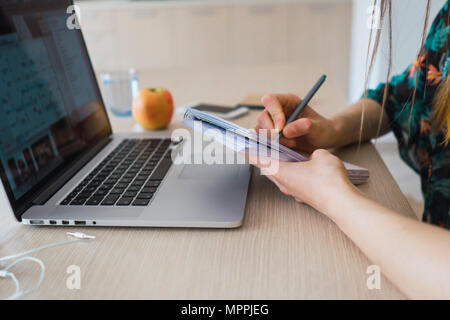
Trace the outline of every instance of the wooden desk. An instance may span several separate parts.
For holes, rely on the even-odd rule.
[[[298,203],[278,191],[271,182],[254,170],[247,201],[245,222],[241,228],[228,230],[202,229],[138,228],[70,228],[33,227],[21,225],[5,210],[0,210],[0,256],[6,255],[66,239],[65,231],[81,230],[98,238],[94,241],[77,243],[62,247],[45,250],[35,255],[44,261],[47,268],[46,276],[40,288],[25,298],[52,299],[281,299],[379,299],[404,298],[403,294],[386,279],[382,278],[380,290],[369,290],[366,286],[366,269],[371,263],[353,243],[326,217],[309,207]],[[376,200],[395,210],[414,217],[412,210],[373,146],[366,143],[357,154],[355,147],[346,148],[338,152],[341,158],[369,168],[371,173],[370,181],[360,188]],[[37,267],[29,263],[22,263],[14,269],[22,284],[29,285],[38,279],[39,272]],[[81,290],[70,290],[66,288],[67,268],[71,265],[78,265],[81,269]],[[7,297],[14,289],[11,281],[1,279],[0,284],[0,298]],[[132,120],[111,119],[116,130],[130,130],[133,125]],[[249,116],[238,120],[239,124],[250,127],[254,124],[256,113],[252,112]],[[246,103],[256,102],[252,96]]]

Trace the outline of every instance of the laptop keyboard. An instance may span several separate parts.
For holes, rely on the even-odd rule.
[[[94,206],[147,206],[150,202],[153,196],[170,167],[172,163],[170,150],[167,149],[171,143],[171,139],[125,139],[76,186],[59,205]]]

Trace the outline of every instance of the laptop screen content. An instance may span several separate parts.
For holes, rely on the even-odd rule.
[[[71,2],[62,0],[25,1],[0,1],[0,172],[8,193],[13,196],[13,202],[28,194],[49,178],[50,174],[63,169],[97,142],[111,132],[109,123],[80,30],[72,27],[67,23],[70,16],[67,9]]]

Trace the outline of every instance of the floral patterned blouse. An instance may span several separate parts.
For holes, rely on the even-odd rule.
[[[421,186],[425,202],[423,221],[438,225],[450,229],[450,144],[446,146],[443,143],[447,127],[440,132],[432,130],[431,118],[433,109],[432,102],[436,90],[441,81],[448,75],[450,66],[449,52],[450,28],[449,2],[448,0],[435,19],[431,27],[422,50],[414,63],[409,66],[402,74],[392,77],[388,85],[388,95],[385,107],[386,112],[390,120],[391,127],[397,139],[400,156],[421,178]],[[381,83],[376,89],[368,90],[368,98],[375,100],[381,104],[386,84]],[[416,98],[412,109],[412,98],[417,75],[418,79]]]

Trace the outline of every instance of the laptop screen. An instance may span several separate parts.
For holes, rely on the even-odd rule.
[[[0,0],[0,168],[2,180],[11,202],[16,203],[49,180],[57,170],[62,170],[97,142],[112,132],[80,30],[69,23],[74,21],[72,12],[66,13],[72,1],[60,0],[36,0],[8,1]]]

